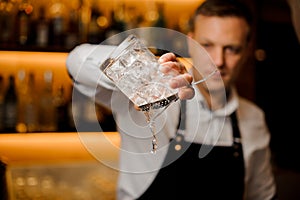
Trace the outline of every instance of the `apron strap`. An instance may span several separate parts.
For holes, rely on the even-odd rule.
[[[179,122],[177,126],[177,130],[181,130],[176,132],[178,133],[178,132],[182,133],[183,131],[184,129],[185,131],[186,125],[186,100],[181,100],[180,103],[180,113]]]
[[[230,115],[231,121],[233,132],[233,140],[235,141],[232,141],[236,144],[237,143],[241,143],[241,136],[239,127],[237,117],[236,111],[235,111]]]

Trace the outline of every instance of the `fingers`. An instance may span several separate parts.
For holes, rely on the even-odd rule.
[[[185,67],[181,62],[175,61],[177,62],[171,61],[167,61],[169,62],[165,62],[161,64],[159,70],[160,68],[160,71],[166,74],[171,74],[175,75],[182,74],[187,72]]]
[[[170,87],[175,89],[178,88],[178,95],[180,99],[190,99],[194,97],[195,93],[194,89],[191,85],[193,78],[190,74],[188,74],[186,69],[184,65],[180,62],[177,59],[175,54],[171,53],[166,53],[160,57],[158,61],[159,61],[161,65],[160,69],[163,73],[167,74],[171,74],[174,76],[170,81]]]
[[[180,62],[177,59],[175,55],[176,54],[171,53],[167,53],[163,55],[159,58],[159,61],[161,65],[160,69],[163,73],[168,74],[176,75],[186,73],[186,69],[184,65]]]
[[[190,99],[194,97],[195,93],[194,89],[191,85],[191,84],[193,80],[192,76],[189,74],[185,73],[175,77],[170,80],[170,87],[175,88],[179,88],[178,93],[179,98],[183,100],[184,99]]]
[[[191,86],[185,86],[187,87],[183,87],[179,89],[178,94],[179,99],[183,100],[186,99],[192,99],[194,97],[195,93],[195,91],[193,87]]]
[[[190,86],[193,79],[191,75],[187,73],[184,74],[183,74],[173,77],[170,81],[170,87],[175,89],[176,88],[185,87]]]
[[[164,54],[160,57],[158,61],[161,63],[169,61],[177,61],[176,56],[174,53],[166,53]]]

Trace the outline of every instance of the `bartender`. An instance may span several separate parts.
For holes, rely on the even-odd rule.
[[[161,56],[160,61],[167,72],[170,68],[177,70],[178,76],[171,81],[172,87],[180,87],[180,100],[167,108],[157,121],[157,137],[160,147],[155,155],[149,153],[150,144],[152,139],[151,133],[146,124],[144,114],[135,108],[121,92],[117,90],[114,84],[104,76],[98,66],[106,59],[114,47],[110,46],[83,44],[71,51],[67,59],[67,68],[75,83],[75,87],[84,94],[93,98],[98,102],[112,108],[121,138],[119,175],[117,195],[117,200],[148,199],[196,199],[267,200],[276,199],[276,187],[270,161],[271,153],[269,148],[270,134],[266,124],[263,111],[252,102],[239,96],[235,87],[235,81],[247,56],[252,30],[252,19],[250,13],[244,5],[234,0],[208,0],[201,4],[197,9],[191,21],[191,30],[188,35],[191,39],[189,45],[189,52],[193,62],[193,67],[187,73],[171,52]],[[218,71],[203,84],[197,84],[191,88],[190,82],[202,79],[205,72],[199,73],[201,65],[201,56],[196,52],[192,41],[196,42],[204,48],[216,66]]]

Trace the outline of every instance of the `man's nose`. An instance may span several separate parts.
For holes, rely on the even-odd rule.
[[[211,57],[214,63],[217,67],[223,66],[225,61],[225,58],[223,49],[219,48],[215,48],[217,49],[213,49],[215,50],[211,52]]]

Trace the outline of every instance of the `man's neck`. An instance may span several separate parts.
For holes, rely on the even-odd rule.
[[[211,91],[204,87],[200,85],[197,86],[203,96],[206,102],[209,109],[213,111],[216,110],[223,108],[230,97],[230,90],[226,89],[226,90]]]

